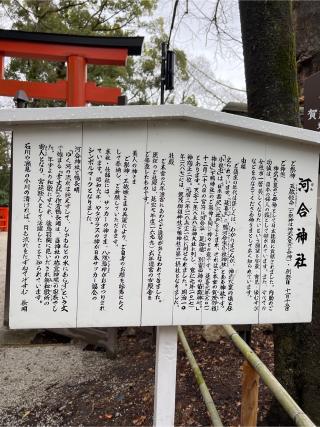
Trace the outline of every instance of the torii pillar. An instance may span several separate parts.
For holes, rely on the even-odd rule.
[[[111,105],[118,105],[121,94],[121,88],[96,86],[94,82],[87,82],[87,64],[102,65],[125,66],[128,55],[141,55],[143,37],[105,37],[81,36],[46,33],[41,33],[7,30],[0,30],[0,96],[14,97],[19,90],[25,91],[29,98],[56,100],[64,100],[67,107],[79,107],[84,106],[88,103]],[[6,80],[4,76],[4,57],[10,57],[30,59],[38,59],[57,62],[67,62],[67,79],[52,83]],[[9,282],[6,282],[6,295],[4,324],[8,325]],[[8,247],[8,254],[10,254],[10,234],[9,232]]]
[[[36,33],[7,30],[0,30],[0,96],[14,97],[18,90],[24,90],[30,98],[60,100],[64,100],[67,106],[84,106],[88,103],[111,105],[117,105],[121,90],[115,87],[108,87],[96,86],[94,82],[87,82],[87,64],[125,66],[128,55],[141,55],[143,37],[104,37],[80,36],[45,33]],[[4,79],[4,57],[11,57],[43,60],[67,63],[67,79],[54,83],[30,82]]]

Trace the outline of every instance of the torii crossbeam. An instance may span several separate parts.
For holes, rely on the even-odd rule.
[[[36,33],[8,30],[0,30],[0,96],[9,96],[14,97],[18,90],[24,90],[30,98],[42,99],[65,100],[67,106],[84,106],[88,103],[94,103],[112,105],[118,104],[118,98],[121,94],[121,89],[114,87],[97,87],[94,82],[87,82],[87,64],[125,66],[128,55],[141,55],[143,37],[101,37],[68,35],[48,33]],[[40,59],[67,63],[67,79],[52,83],[6,80],[4,76],[4,57],[12,57],[34,59]]]

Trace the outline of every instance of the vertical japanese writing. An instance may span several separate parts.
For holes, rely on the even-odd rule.
[[[261,242],[263,230],[263,212],[264,180],[264,159],[259,159],[258,165],[257,188],[257,203],[256,228],[254,250],[254,283],[253,294],[254,310],[259,311],[260,288],[261,268]]]
[[[295,209],[297,202],[297,187],[295,183],[296,175],[296,161],[291,161],[289,172],[289,180],[290,180],[288,192],[288,218],[287,241],[287,246],[286,257],[287,267],[285,271],[285,281],[284,304],[284,309],[287,313],[291,308],[292,283],[291,285],[292,278],[292,262],[294,255],[293,250],[295,238],[294,234],[295,230]]]
[[[132,163],[131,167],[132,175],[132,184],[134,184],[134,186],[137,182],[137,178],[138,168],[137,170],[138,164],[138,155],[137,150],[133,150],[132,155]]]
[[[256,204],[256,200],[255,193],[256,195],[257,177],[257,161],[254,157],[251,161],[251,176],[250,181],[249,214],[249,223],[248,240],[247,263],[247,295],[251,297],[253,294],[253,283],[254,267],[253,263],[254,247],[254,228],[255,218]]]
[[[179,161],[179,171],[178,194],[177,212],[176,221],[176,248],[175,271],[175,283],[174,300],[174,304],[178,306],[183,310],[185,310],[187,305],[187,287],[182,287],[181,291],[181,295],[179,295],[179,287],[181,279],[182,257],[183,224],[184,191],[185,183],[186,162],[185,155],[181,153]]]
[[[93,194],[94,184],[93,180],[94,168],[94,148],[90,147],[89,146],[88,159],[88,169],[87,200],[87,205],[86,220],[91,224],[93,224],[93,211],[92,207],[93,201]]]
[[[29,237],[30,214],[30,207],[31,169],[32,165],[31,160],[31,143],[24,143],[24,180],[23,185],[24,189],[23,196],[23,217],[24,221],[23,225],[22,246],[22,280],[20,293],[22,297],[20,304],[20,310],[24,312],[28,312],[28,301],[27,296],[30,286],[29,267],[30,235]]]
[[[149,189],[149,185],[150,167],[150,153],[148,150],[145,155],[144,164],[144,195],[146,203],[148,201]]]
[[[74,192],[79,194],[80,192],[81,172],[81,151],[82,147],[78,146],[76,146],[74,152],[75,150],[74,163],[74,188],[73,190]]]
[[[217,283],[218,287],[218,303],[221,309],[225,309],[225,278],[221,268],[222,264],[220,259],[222,251],[222,243],[221,239],[222,229],[222,204],[224,189],[224,176],[226,156],[219,156],[218,162],[217,179],[217,196],[215,206],[216,215],[215,216],[215,253],[214,257],[213,270],[214,284]]]
[[[102,215],[101,210],[102,206],[101,202],[102,186],[102,157],[101,148],[98,148],[92,151],[93,159],[89,161],[89,167],[96,174],[92,176],[92,181],[93,187],[92,194],[94,198],[92,200],[92,208],[94,231],[94,238],[93,242],[94,246],[93,257],[93,272],[92,277],[91,290],[92,300],[97,301],[99,296],[99,269],[101,264],[100,257],[100,237],[101,217]]]
[[[262,238],[262,253],[261,278],[260,301],[260,310],[264,311],[267,310],[268,287],[269,285],[268,279],[268,274],[270,263],[270,243],[271,225],[270,223],[272,207],[272,173],[273,163],[271,159],[266,159],[265,184],[264,211],[263,235]]]
[[[156,221],[157,215],[157,199],[158,179],[159,157],[157,152],[152,152],[152,159],[150,167],[151,181],[151,188],[148,186],[150,189],[150,210],[149,233],[149,239],[148,262],[148,280],[147,289],[148,299],[151,300],[153,299],[153,295],[155,291],[155,277],[156,254],[157,250],[156,249],[157,225]]]
[[[150,162],[146,161],[145,166],[147,164],[145,182],[145,188],[148,188],[147,201],[147,227],[148,239],[147,254],[148,270],[146,292],[148,301],[162,302],[162,278],[163,254],[164,234],[163,230],[165,217],[165,204],[166,194],[165,196],[166,183],[167,165],[166,158],[160,157],[158,152],[150,152]]]
[[[305,125],[306,128],[311,129],[316,131],[320,131],[320,109],[316,108],[310,108],[303,114],[305,114],[305,118],[307,118],[307,122]],[[310,120],[310,124],[309,122]]]
[[[174,304],[182,310],[192,309],[196,312],[209,311],[232,311],[234,302],[235,254],[235,246],[237,217],[236,213],[238,196],[239,162],[233,162],[231,156],[224,155],[216,156],[182,153],[179,158],[176,229],[176,258],[175,281]]]
[[[44,305],[51,312],[69,312],[70,264],[70,229],[72,225],[74,194],[78,193],[80,197],[81,163],[81,147],[76,146],[69,149],[61,145],[39,143],[34,153],[37,162],[34,166],[33,174],[36,178],[36,193],[35,197],[37,217],[35,223],[36,238],[35,261],[35,299],[40,306]]]
[[[130,187],[129,179],[130,171],[130,156],[124,156],[122,174],[122,204],[121,227],[121,250],[120,261],[119,284],[119,309],[122,310],[124,309],[124,303],[126,284],[126,273],[127,251],[127,243],[128,221],[128,198]]]
[[[214,238],[214,230],[213,228],[216,224],[214,220],[216,189],[216,180],[217,156],[211,156],[210,173],[209,205],[208,226],[208,239],[207,266],[209,270],[213,267],[211,290],[211,294],[210,303],[204,305],[204,309],[207,310],[218,311],[218,296],[217,292],[218,288],[218,276],[217,271],[218,267],[217,258],[217,251],[214,252],[214,246],[218,243]]]
[[[235,246],[236,228],[237,220],[236,211],[238,199],[238,182],[239,172],[238,163],[235,163],[233,167],[232,184],[232,191],[230,211],[226,213],[229,217],[229,225],[230,223],[229,232],[229,245],[228,262],[229,266],[228,289],[228,304],[227,311],[233,311],[234,295],[235,266]]]
[[[54,237],[53,276],[53,311],[56,312],[57,310],[59,289],[60,283],[61,261],[61,245],[60,236],[59,234]],[[49,145],[47,153],[48,153],[48,169],[47,192],[47,216],[55,218],[55,212],[53,216],[52,214],[52,196],[54,191],[53,172],[53,168],[56,161],[54,157],[55,152],[53,147]],[[56,221],[54,225],[55,231],[59,232],[61,223],[61,212],[58,205],[57,213],[58,215],[58,224]],[[40,239],[38,239],[38,245],[41,244]],[[39,275],[39,279],[41,279],[41,275]],[[54,202],[56,204],[56,198]],[[56,212],[56,205],[55,206],[55,210]],[[40,220],[40,214],[39,217]]]
[[[47,214],[51,216],[52,212],[53,184],[52,169],[53,163],[52,156],[48,156],[48,176],[46,188],[47,195],[45,192],[45,160],[44,145],[41,143],[39,153],[39,174],[37,186],[37,205],[38,209],[37,228],[37,245],[36,268],[36,299],[42,303],[43,301],[42,289],[43,273],[42,267],[43,261],[43,234],[44,228],[45,206],[45,196],[47,196],[48,205],[47,208]]]
[[[131,190],[137,183],[139,154],[137,150],[130,151],[115,147],[90,146],[86,147],[87,159],[86,169],[88,172],[86,184],[86,226],[93,232],[90,240],[90,252],[92,256],[92,263],[88,266],[91,283],[90,295],[96,311],[103,312],[109,310],[111,302],[116,305],[114,309],[121,312],[126,310],[128,278],[127,271],[129,216],[129,201]],[[145,195],[150,190],[145,187]]]
[[[55,138],[47,139],[42,134],[34,142],[21,138],[17,163],[21,172],[14,177],[19,184],[19,230],[14,236],[19,266],[11,278],[17,288],[18,314],[28,320],[31,311],[34,320],[38,313],[47,313],[49,319],[69,319],[68,313],[78,311],[78,317],[73,321],[80,327],[88,325],[78,319],[89,319],[90,326],[116,325],[126,324],[127,314],[134,325],[152,324],[154,313],[158,324],[205,324],[236,320],[239,310],[246,320],[269,321],[280,312],[282,321],[292,317],[306,300],[304,280],[310,281],[312,266],[313,219],[315,215],[316,174],[307,168],[312,156],[299,147],[294,155],[288,155],[283,142],[254,144],[245,140],[246,151],[231,144],[212,145],[209,139],[199,146],[187,136],[185,146],[167,145],[152,124],[146,133],[146,123],[136,126],[141,138],[123,138],[122,128],[118,140],[112,140],[118,131],[113,127],[107,136],[89,125],[84,133],[78,125],[76,143]],[[94,138],[84,136],[89,128]]]
[[[68,304],[69,306],[68,295],[68,287],[70,282],[69,275],[69,271],[70,265],[69,261],[70,239],[70,232],[68,226],[64,226],[63,231],[63,250],[62,275],[61,298],[61,312],[69,312]]]
[[[197,302],[196,309],[201,311],[203,304],[203,300],[205,292],[205,281],[208,280],[207,274],[210,273],[206,271],[205,264],[206,258],[207,236],[207,198],[209,185],[208,184],[208,160],[209,156],[205,155],[202,160],[201,174],[199,179],[200,199],[199,236],[197,252],[198,252],[198,260],[197,291]]]
[[[221,238],[222,243],[221,264],[221,295],[223,292],[223,305],[226,311],[232,311],[233,295],[232,282],[230,288],[228,268],[229,270],[229,230],[230,224],[231,198],[230,182],[231,172],[231,160],[230,156],[226,156],[225,175],[225,187],[222,216],[223,215],[222,235]]]
[[[195,296],[196,292],[195,285],[195,270],[193,266],[189,274],[189,266],[190,240],[190,235],[192,220],[192,191],[193,181],[194,161],[194,157],[191,153],[187,155],[186,170],[185,195],[185,201],[183,215],[183,219],[184,223],[183,228],[183,242],[182,249],[183,247],[182,272],[182,288],[185,289],[189,288],[188,291],[188,307],[195,307]]]
[[[155,299],[161,303],[162,299],[162,293],[161,289],[162,277],[163,255],[164,234],[163,227],[164,229],[165,209],[165,203],[166,195],[165,191],[166,181],[166,159],[162,157],[161,162],[160,180],[159,193],[159,207],[158,230],[158,243],[157,266],[156,291]]]
[[[103,174],[103,192],[104,196],[103,200],[102,237],[101,269],[101,288],[100,303],[99,310],[104,312],[105,307],[108,284],[107,278],[110,272],[110,223],[109,225],[110,217],[110,187],[111,167],[110,163],[111,159],[111,152],[108,147],[105,151],[104,156],[105,164]]]
[[[269,289],[267,298],[268,302],[268,310],[272,311],[274,307],[275,289],[275,271],[276,249],[276,237],[277,239],[276,230],[277,214],[278,202],[279,170],[279,166],[274,164],[273,169],[273,173],[272,180],[273,184],[272,189],[272,198],[271,221],[270,244],[270,256],[269,279]]]
[[[209,176],[208,181],[209,179],[208,186],[209,190],[208,201],[208,207],[206,227],[207,243],[206,241],[205,258],[204,260],[205,264],[205,280],[203,298],[203,307],[202,305],[203,310],[210,310],[210,301],[211,279],[211,255],[212,247],[211,249],[212,241],[212,223],[213,225],[212,218],[213,213],[212,206],[212,200],[211,179],[211,167],[209,167]]]
[[[295,269],[299,271],[300,269],[304,270],[308,266],[309,262],[305,254],[303,247],[305,243],[308,239],[308,233],[306,229],[306,221],[310,213],[310,207],[308,198],[309,194],[308,193],[313,191],[314,184],[310,178],[305,176],[303,177],[299,177],[298,186],[297,184],[299,196],[297,196],[298,205],[298,209],[296,210],[297,226],[295,239],[299,248],[299,252],[295,254],[294,265]],[[290,297],[291,295],[291,285],[290,280],[288,280],[285,292],[285,310],[289,311],[291,307],[290,303],[291,301]]]

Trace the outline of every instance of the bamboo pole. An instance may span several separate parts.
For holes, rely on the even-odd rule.
[[[263,381],[268,387],[278,401],[297,426],[316,427],[315,425],[296,403],[289,394],[253,351],[238,334],[231,325],[224,325],[223,327],[236,346],[242,353],[244,356],[258,373]]]
[[[242,389],[241,412],[241,419],[240,424],[244,427],[255,427],[257,424],[258,397],[259,389],[259,375],[246,359],[243,364],[243,374]]]
[[[219,415],[206,384],[199,367],[194,357],[181,326],[178,326],[178,335],[181,343],[184,349],[193,371],[201,393],[208,411],[211,420],[214,427],[223,427],[223,425]]]

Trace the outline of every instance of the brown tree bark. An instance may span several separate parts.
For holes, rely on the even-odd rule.
[[[314,277],[313,310],[312,324],[299,325],[297,332],[299,337],[298,346],[298,356],[299,376],[297,376],[299,397],[301,405],[306,412],[317,425],[320,425],[320,406],[319,402],[320,378],[320,360],[318,356],[320,353],[320,239],[319,222],[317,226]],[[320,1],[293,1],[293,8],[294,26],[296,37],[296,52],[298,71],[298,79],[300,92],[303,96],[303,88],[304,80],[311,75],[320,71]]]
[[[303,95],[303,84],[305,79],[316,72],[320,71],[320,27],[319,23],[320,15],[320,1],[299,0],[301,1],[293,1],[293,10],[294,26],[296,37],[296,54],[298,70],[298,79],[300,91],[300,94]]]
[[[296,72],[295,47],[291,5],[291,1],[276,1],[268,0],[260,1],[240,0],[239,3],[246,79],[248,103],[248,116],[264,120],[295,126],[300,126],[299,116],[298,91]]]
[[[298,94],[295,53],[295,40],[293,27],[292,8],[292,1],[279,1],[267,0],[261,1],[239,0],[240,13],[248,102],[248,110],[249,116],[264,120],[295,126],[300,126]],[[320,289],[318,285],[320,274],[319,264],[320,258],[319,248],[320,241],[319,229],[317,229],[315,271],[315,281],[313,315],[313,322],[309,324],[287,324],[274,326],[274,343],[275,375],[280,382],[315,423],[320,424],[320,406],[317,401],[320,388],[320,366],[318,360],[318,356],[320,348]],[[289,425],[293,423],[278,404],[274,401],[265,424],[272,425]]]

